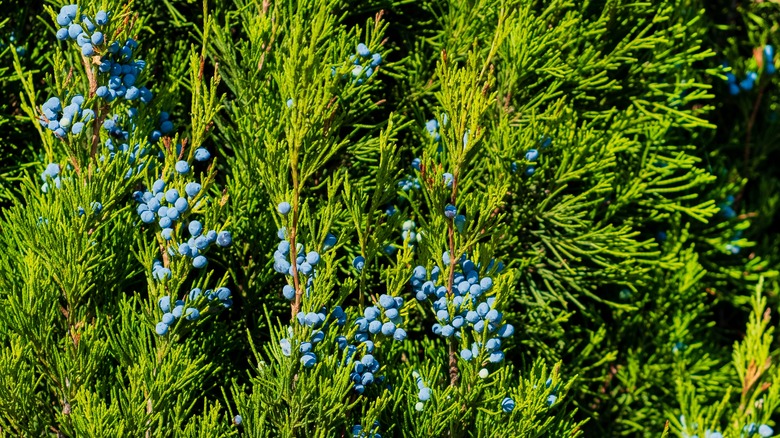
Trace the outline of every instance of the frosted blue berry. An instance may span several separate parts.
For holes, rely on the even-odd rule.
[[[362,57],[367,57],[371,56],[371,53],[367,47],[364,43],[359,43],[357,46],[357,53]]]
[[[204,148],[199,148],[195,150],[194,155],[194,159],[199,162],[206,161],[210,158],[210,154],[208,150]]]
[[[175,170],[180,174],[187,174],[190,170],[190,166],[188,162],[183,160],[179,160],[175,165]]]
[[[283,215],[287,215],[290,211],[291,210],[291,206],[289,202],[284,201],[280,203],[279,203],[277,207],[278,212]]]
[[[196,196],[200,191],[202,186],[198,183],[194,182],[190,182],[186,184],[185,189],[185,193],[186,193],[188,197],[192,198]]]
[[[152,188],[152,192],[155,194],[162,192],[165,187],[165,181],[161,179],[157,179],[153,184]],[[104,126],[105,128],[105,123]],[[111,128],[106,128],[109,129]]]
[[[279,341],[282,353],[286,356],[290,356],[292,351],[290,341],[286,338],[284,338]]]
[[[364,268],[365,262],[365,258],[361,256],[358,256],[354,258],[352,263],[353,267],[359,271],[360,271]]]
[[[382,57],[380,53],[373,53],[372,56],[372,60],[370,65],[375,68],[380,65],[382,61]]]
[[[463,349],[462,351],[461,349],[460,356],[466,361],[470,361],[473,357],[472,351],[468,349]]]
[[[381,330],[382,334],[386,336],[390,336],[394,335],[396,327],[393,323],[388,321],[389,322],[386,322],[382,325]]]
[[[507,397],[501,401],[501,407],[504,413],[510,413],[514,410],[515,406],[515,403],[511,398]]]
[[[202,290],[199,288],[194,288],[189,292],[188,296],[190,301],[194,301],[195,300],[202,295]]]
[[[758,432],[760,436],[765,438],[767,437],[771,437],[773,434],[773,429],[769,426],[765,424],[763,424],[758,428]]]
[[[233,419],[233,423],[236,425],[241,425],[242,423],[242,419],[241,415],[235,415]]]
[[[528,161],[536,161],[538,158],[538,151],[535,149],[531,149],[527,151],[525,155],[525,159]]]
[[[142,212],[141,211],[140,217],[142,221],[143,222],[147,224],[154,222],[155,218],[155,216],[153,212],[147,210]]]
[[[162,216],[158,222],[159,226],[162,228],[167,228],[172,226],[172,219],[167,216]],[[163,210],[164,207],[161,207],[160,210]]]
[[[319,263],[320,259],[320,255],[315,251],[310,251],[306,256],[306,261],[311,265],[315,265]]]
[[[505,324],[498,328],[497,334],[501,337],[504,338],[511,337],[514,332],[514,327],[510,324]]]
[[[456,216],[457,212],[457,211],[456,207],[450,204],[448,204],[444,209],[444,214],[447,218],[452,219]]]
[[[69,36],[68,32],[68,29],[64,28],[60,28],[56,33],[56,38],[61,41],[67,40]],[[59,20],[60,17],[58,15],[58,24],[62,25],[66,25],[69,24],[69,19],[67,23],[60,23]]]
[[[168,190],[165,194],[165,200],[171,204],[175,202],[179,197],[179,191],[174,188]]]
[[[492,363],[500,363],[504,358],[504,353],[501,351],[496,351],[489,354],[489,361]]]
[[[169,330],[169,326],[163,322],[160,322],[156,324],[155,329],[156,333],[161,336],[165,335],[168,331]]]
[[[182,197],[180,197],[175,201],[174,205],[175,209],[180,213],[183,213],[187,211],[189,207],[189,204],[186,198]]]
[[[289,300],[293,300],[295,296],[295,291],[293,287],[289,285],[285,285],[282,290],[282,293],[285,299]]]
[[[162,318],[162,322],[166,324],[166,325],[170,325],[174,323],[176,318],[175,318],[173,314],[169,312],[167,312],[163,314]]]
[[[407,335],[406,331],[404,329],[400,328],[396,328],[396,329],[393,334],[393,338],[398,341],[402,341],[406,339]]]
[[[168,208],[166,212],[166,216],[172,221],[179,219],[180,215],[180,213],[178,209],[171,207],[173,208]]]
[[[172,239],[172,235],[173,229],[171,228],[166,228],[161,231],[161,236],[166,240],[170,240]]]
[[[202,224],[198,221],[196,220],[192,220],[188,225],[188,230],[193,237],[197,237],[201,235],[203,228]]]
[[[185,315],[186,319],[190,320],[194,320],[198,319],[200,315],[199,310],[195,308],[190,307],[185,310]]]
[[[230,232],[228,231],[221,231],[217,236],[216,242],[218,246],[222,247],[226,247],[230,245],[232,242],[232,236]]]
[[[95,20],[98,25],[102,26],[108,23],[108,15],[105,10],[101,10],[99,11],[98,11],[95,17]]]
[[[168,312],[170,311],[171,297],[169,296],[162,296],[158,301],[158,306],[162,312]]]
[[[199,255],[193,259],[192,265],[197,269],[201,269],[205,267],[207,263],[207,260],[205,256],[201,255]]]
[[[68,30],[69,37],[73,39],[76,39],[83,31],[82,27],[77,24],[73,23],[69,25]]]
[[[420,390],[418,394],[418,399],[423,402],[428,401],[431,397],[431,392],[430,388],[425,387],[421,389]]]

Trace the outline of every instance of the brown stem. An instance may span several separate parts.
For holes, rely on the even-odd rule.
[[[291,308],[292,317],[295,318],[300,309],[302,294],[303,293],[298,276],[298,272],[296,263],[297,255],[296,238],[299,213],[299,185],[297,167],[297,153],[292,157],[292,167],[291,165],[293,184],[293,197],[292,202],[293,216],[290,224],[290,250],[291,274],[293,278],[295,293],[295,298]]]
[[[455,261],[454,223],[454,219],[448,219],[448,238],[450,263],[449,268],[449,278],[447,286],[448,290],[448,297],[452,300],[453,292],[453,287],[455,267],[456,259]],[[450,340],[449,351],[449,364],[450,386],[457,385],[459,378],[459,371],[457,361],[457,342],[454,338]],[[456,168],[453,173],[453,178],[451,200],[451,205],[456,206],[457,184],[459,173]]]

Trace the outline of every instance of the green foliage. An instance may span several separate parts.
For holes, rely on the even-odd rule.
[[[778,274],[778,79],[763,48],[779,46],[780,7],[775,1],[733,2],[686,0],[584,2],[499,0],[350,1],[342,0],[79,1],[78,18],[110,10],[109,23],[99,28],[110,42],[138,41],[131,59],[147,62],[134,80],[155,96],[149,101],[99,98],[98,87],[111,84],[99,67],[109,44],[96,46],[97,56],[85,57],[75,41],[55,38],[62,1],[0,3],[0,373],[0,436],[344,437],[349,436],[480,437],[672,436],[705,438],[773,435],[780,401],[772,311],[777,304]],[[42,104],[54,95],[66,106],[77,95],[94,114],[80,133],[53,134]],[[188,202],[169,225],[141,219],[158,178]],[[433,333],[486,300],[499,318],[479,331],[467,323],[450,338]],[[379,316],[394,331],[368,334],[360,322],[389,295],[399,317]],[[194,219],[209,233],[231,232],[233,244],[207,243],[198,250],[209,262],[198,269],[194,259]],[[491,281],[458,302],[466,258],[474,263],[473,279]],[[497,347],[486,347],[505,322],[515,328]],[[418,295],[429,279],[443,301]],[[369,381],[355,370],[377,360]],[[742,82],[752,71],[757,76],[750,87]],[[174,130],[162,129],[165,111]]]

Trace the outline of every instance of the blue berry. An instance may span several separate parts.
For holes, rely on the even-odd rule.
[[[456,216],[457,212],[457,211],[456,207],[450,204],[449,204],[445,207],[444,211],[444,214],[447,218],[452,219]]]
[[[352,263],[353,267],[359,271],[360,271],[364,268],[365,262],[365,258],[361,256],[358,256],[354,258]]]
[[[156,324],[155,329],[156,333],[161,336],[165,335],[168,331],[169,330],[169,326],[163,322],[160,322]]]
[[[188,225],[188,230],[193,237],[197,237],[201,235],[203,228],[202,224],[198,221],[196,220],[192,220]]]
[[[466,361],[470,361],[473,357],[472,351],[468,349],[463,349],[460,353],[461,357]]]
[[[218,246],[222,247],[226,247],[230,245],[232,242],[232,237],[230,232],[228,231],[221,231],[217,236],[216,242]]]
[[[69,25],[68,29],[68,33],[70,37],[70,38],[75,39],[79,36],[78,35],[82,33],[83,31],[82,27],[77,24],[73,23]]]
[[[201,185],[198,183],[194,182],[190,182],[186,184],[185,189],[185,193],[186,193],[188,197],[193,198],[199,193],[201,189]]]
[[[501,407],[504,413],[510,413],[514,410],[515,406],[515,402],[509,397],[505,397],[501,402]]]
[[[162,318],[162,322],[166,324],[167,325],[172,325],[175,321],[175,317],[172,313],[168,312],[167,312],[163,314]]]
[[[337,243],[337,239],[335,235],[328,233],[323,244],[323,250],[328,249],[332,247]]]
[[[185,174],[189,172],[190,170],[190,166],[188,162],[183,160],[179,160],[175,165],[175,170],[180,174]]]
[[[362,57],[367,57],[371,56],[371,53],[367,47],[364,43],[359,43],[357,46],[357,53]]]
[[[283,201],[283,202],[279,203],[277,207],[278,212],[283,215],[287,215],[290,211],[291,207],[290,203]]]
[[[233,423],[236,425],[241,425],[242,423],[242,419],[241,415],[236,415],[233,419]]]
[[[375,68],[380,65],[382,61],[382,57],[380,53],[373,53],[371,57],[372,57],[372,60],[370,65]]]
[[[161,232],[161,236],[166,240],[170,240],[172,239],[172,235],[173,229],[171,228],[164,228]]]
[[[538,151],[535,149],[531,149],[527,151],[525,155],[525,159],[528,161],[536,161],[538,158]]]
[[[194,155],[194,159],[201,162],[206,161],[210,158],[210,154],[208,150],[204,148],[199,148],[195,150]]]
[[[98,11],[95,17],[95,20],[97,24],[101,26],[107,24],[108,20],[108,15],[105,11],[101,10],[99,11]]]
[[[429,400],[431,397],[431,392],[430,388],[425,387],[419,390],[418,396],[419,400],[424,402]]]
[[[286,356],[290,356],[292,351],[290,341],[286,338],[284,338],[279,341],[282,353]]]
[[[174,188],[168,190],[165,194],[165,200],[170,203],[174,203],[179,197],[179,195],[178,191]]]
[[[207,263],[207,260],[205,256],[201,255],[199,255],[193,259],[192,264],[196,269],[201,269],[205,267]]]
[[[152,188],[152,192],[155,194],[162,192],[165,187],[165,181],[161,179],[157,179],[153,184]],[[104,126],[105,128],[105,123]],[[109,129],[111,128],[106,128]]]
[[[295,296],[295,291],[293,287],[289,285],[285,285],[282,290],[283,295],[285,299],[289,300],[293,300]]]
[[[310,368],[314,366],[316,362],[316,356],[315,354],[311,352],[307,352],[302,355],[301,360],[302,365],[307,368]]]
[[[194,320],[198,319],[200,315],[199,310],[195,308],[190,307],[185,310],[185,315],[186,319],[190,320]]]
[[[158,306],[162,312],[169,312],[170,310],[170,303],[171,297],[169,296],[162,296],[158,301]]]
[[[56,38],[61,41],[67,40],[69,36],[68,32],[68,29],[64,28],[60,28],[56,33]],[[60,17],[58,15],[58,23],[61,25],[65,25],[69,24],[69,19],[67,23],[60,23],[59,20]]]

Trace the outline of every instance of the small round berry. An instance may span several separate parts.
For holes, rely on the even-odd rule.
[[[192,220],[188,225],[188,230],[193,237],[197,237],[201,235],[203,228],[202,224],[198,221],[196,220]]]
[[[230,245],[232,242],[232,237],[230,232],[228,231],[221,231],[217,236],[216,242],[218,246],[222,247],[226,247]]]
[[[160,322],[156,324],[155,329],[156,333],[161,336],[165,335],[168,331],[169,330],[169,326],[163,322]]]
[[[418,394],[418,399],[423,402],[428,401],[431,397],[431,392],[430,388],[425,387],[421,389],[420,390]]]
[[[198,309],[190,307],[188,307],[185,311],[185,315],[186,319],[191,320],[195,320],[199,318],[200,314]]]
[[[393,334],[393,338],[398,341],[403,341],[407,338],[407,334],[405,330],[401,328],[397,328]]]
[[[194,182],[190,182],[186,184],[185,189],[185,193],[186,193],[188,197],[193,198],[199,193],[201,189],[201,185],[198,183]]]
[[[98,31],[92,34],[91,39],[92,44],[96,45],[100,45],[104,42],[104,37],[103,33]]]
[[[353,267],[359,271],[362,271],[365,265],[365,258],[361,256],[358,256],[354,258],[352,263]]]
[[[107,24],[108,20],[108,14],[103,10],[99,10],[96,15],[95,18],[96,23],[101,26]]]
[[[168,190],[165,194],[165,200],[168,202],[172,204],[179,198],[179,191],[174,188]]]
[[[162,322],[166,324],[166,325],[170,325],[174,323],[176,318],[175,318],[173,314],[169,312],[167,312],[163,314],[162,318]]]
[[[190,166],[188,162],[183,160],[179,160],[175,165],[175,170],[180,174],[187,174],[190,170]]]
[[[309,368],[313,367],[315,365],[316,361],[316,356],[315,354],[311,352],[307,352],[302,355],[301,359],[301,363],[302,363],[304,367]]]
[[[489,372],[486,368],[482,368],[479,372],[478,374],[480,378],[484,379],[488,377],[489,376]]]
[[[205,267],[207,264],[207,260],[205,256],[201,255],[199,255],[193,259],[192,265],[197,269],[201,269]]]
[[[164,228],[161,232],[161,236],[166,240],[171,240],[172,238],[173,229],[171,228]]]
[[[69,36],[67,28],[61,28],[57,31],[56,35],[57,39],[61,41],[67,40]],[[68,23],[63,24],[61,22],[60,25],[67,25]],[[58,18],[58,23],[59,21],[59,16]]]
[[[155,216],[153,212],[147,210],[140,213],[141,221],[147,224],[154,222],[155,218]]]
[[[511,398],[507,397],[502,400],[501,405],[502,410],[506,413],[510,413],[514,410],[515,406],[515,403]]]
[[[285,299],[289,300],[293,300],[295,296],[295,291],[293,287],[289,285],[285,285],[282,290],[283,295]]]
[[[158,301],[158,306],[162,312],[168,312],[170,311],[171,297],[169,296],[162,296]]]
[[[165,181],[161,179],[157,179],[153,184],[152,189],[153,194],[156,194],[162,192],[165,187]],[[111,128],[106,128],[109,129]]]
[[[78,35],[82,33],[83,31],[82,27],[77,24],[73,23],[69,25],[68,29],[68,33],[70,37],[70,38],[75,39],[79,36]]]
[[[277,207],[278,212],[283,215],[287,215],[290,211],[291,210],[291,206],[289,202],[284,201],[280,203],[279,203]]]
[[[242,423],[242,419],[241,415],[235,415],[235,417],[233,419],[233,423],[236,425],[241,425]]]
[[[204,148],[199,148],[195,150],[194,155],[194,159],[199,162],[206,161],[210,158],[210,154],[208,150]]]
[[[422,402],[417,402],[415,405],[415,410],[419,412],[423,411],[424,409],[424,403]]]

